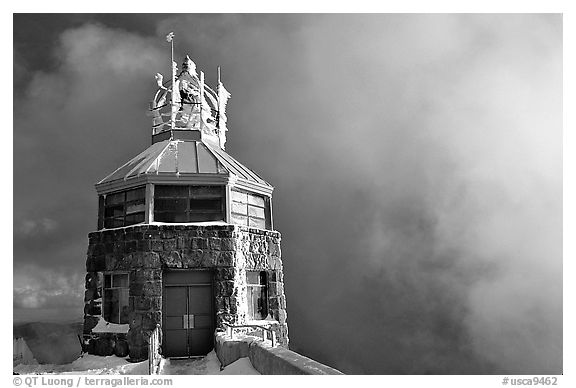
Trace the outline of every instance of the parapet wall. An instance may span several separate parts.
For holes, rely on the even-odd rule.
[[[197,225],[139,225],[90,233],[86,265],[87,275],[85,299],[84,332],[89,334],[101,315],[101,295],[98,289],[98,273],[117,271],[129,272],[129,320],[130,328],[127,336],[131,359],[147,359],[148,338],[157,325],[162,323],[162,271],[166,269],[211,269],[214,274],[214,300],[217,330],[226,330],[221,323],[242,324],[247,322],[246,271],[268,271],[268,299],[269,313],[275,322],[270,324],[280,344],[288,346],[288,331],[286,321],[286,302],[284,294],[282,265],[280,247],[280,233],[230,224],[205,226]]]
[[[215,350],[222,365],[226,366],[243,357],[248,357],[253,367],[260,373],[264,375],[341,375],[342,372],[304,356],[290,350],[285,347],[276,347],[272,348],[269,344],[257,338],[251,337],[246,337],[241,339],[233,340],[228,337],[223,333],[217,333]]]

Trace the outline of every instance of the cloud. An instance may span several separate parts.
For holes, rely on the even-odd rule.
[[[81,316],[83,305],[83,278],[82,274],[74,270],[71,271],[53,270],[40,265],[23,265],[20,269],[14,276],[13,303],[14,308],[18,309],[51,308],[67,308],[74,307],[78,309],[78,316]]]
[[[17,228],[17,232],[21,233],[27,236],[35,234],[51,233],[56,229],[58,225],[56,221],[49,218],[43,218],[39,220],[23,220]]]

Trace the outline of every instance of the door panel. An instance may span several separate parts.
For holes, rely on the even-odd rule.
[[[188,287],[189,293],[189,298],[188,303],[190,314],[196,314],[209,313],[211,310],[212,300],[211,296],[212,294],[212,290],[211,286],[194,286]]]
[[[165,335],[163,336],[164,342],[163,348],[163,352],[166,357],[180,357],[187,356],[188,349],[187,338],[187,330],[183,329],[177,330],[165,330]]]
[[[212,339],[213,330],[209,329],[195,329],[189,331],[189,338],[191,346],[191,356],[195,356],[204,355],[208,354],[213,348],[213,337]]]
[[[186,287],[165,287],[165,298],[162,303],[166,305],[167,316],[181,316],[186,314],[187,292]]]

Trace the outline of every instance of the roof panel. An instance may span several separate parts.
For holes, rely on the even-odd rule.
[[[158,159],[159,163],[158,170],[156,170],[160,173],[164,173],[177,172],[177,156],[178,150],[176,142],[171,142],[168,146],[160,156]]]
[[[178,172],[183,173],[198,173],[197,154],[196,149],[195,142],[179,142],[178,145]]]
[[[220,149],[210,147],[213,152],[218,156],[220,161],[226,165],[227,163],[230,167],[227,166],[232,173],[245,179],[267,185],[269,184],[264,180],[256,173],[239,162],[231,156]]]
[[[197,142],[198,167],[199,173],[209,173],[218,174],[218,162],[216,158],[207,148],[202,142]]]
[[[175,174],[179,173],[232,175],[262,185],[271,186],[253,171],[242,164],[219,148],[199,141],[166,140],[154,144],[102,180],[99,184],[135,177],[142,174],[171,173]]]
[[[99,183],[117,180],[118,179],[124,179],[130,176],[137,175],[144,172],[149,165],[146,161],[153,160],[160,155],[162,151],[167,144],[167,142],[160,142],[154,144],[126,163],[109,175],[102,179]]]

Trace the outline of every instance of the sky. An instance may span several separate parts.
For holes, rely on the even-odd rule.
[[[13,162],[13,309],[15,322],[81,320],[87,234],[97,228],[97,197],[93,184],[150,145],[151,121],[146,112],[155,91],[155,73],[169,73],[170,48],[163,37],[174,30],[177,63],[188,53],[214,87],[219,65],[224,83],[232,95],[227,110],[229,132],[226,151],[274,185],[273,204],[275,229],[281,231],[290,342],[290,348],[348,373],[361,374],[557,374],[562,372],[562,16],[557,14],[253,14],[168,15],[156,14],[88,15],[78,14],[14,15]]]

